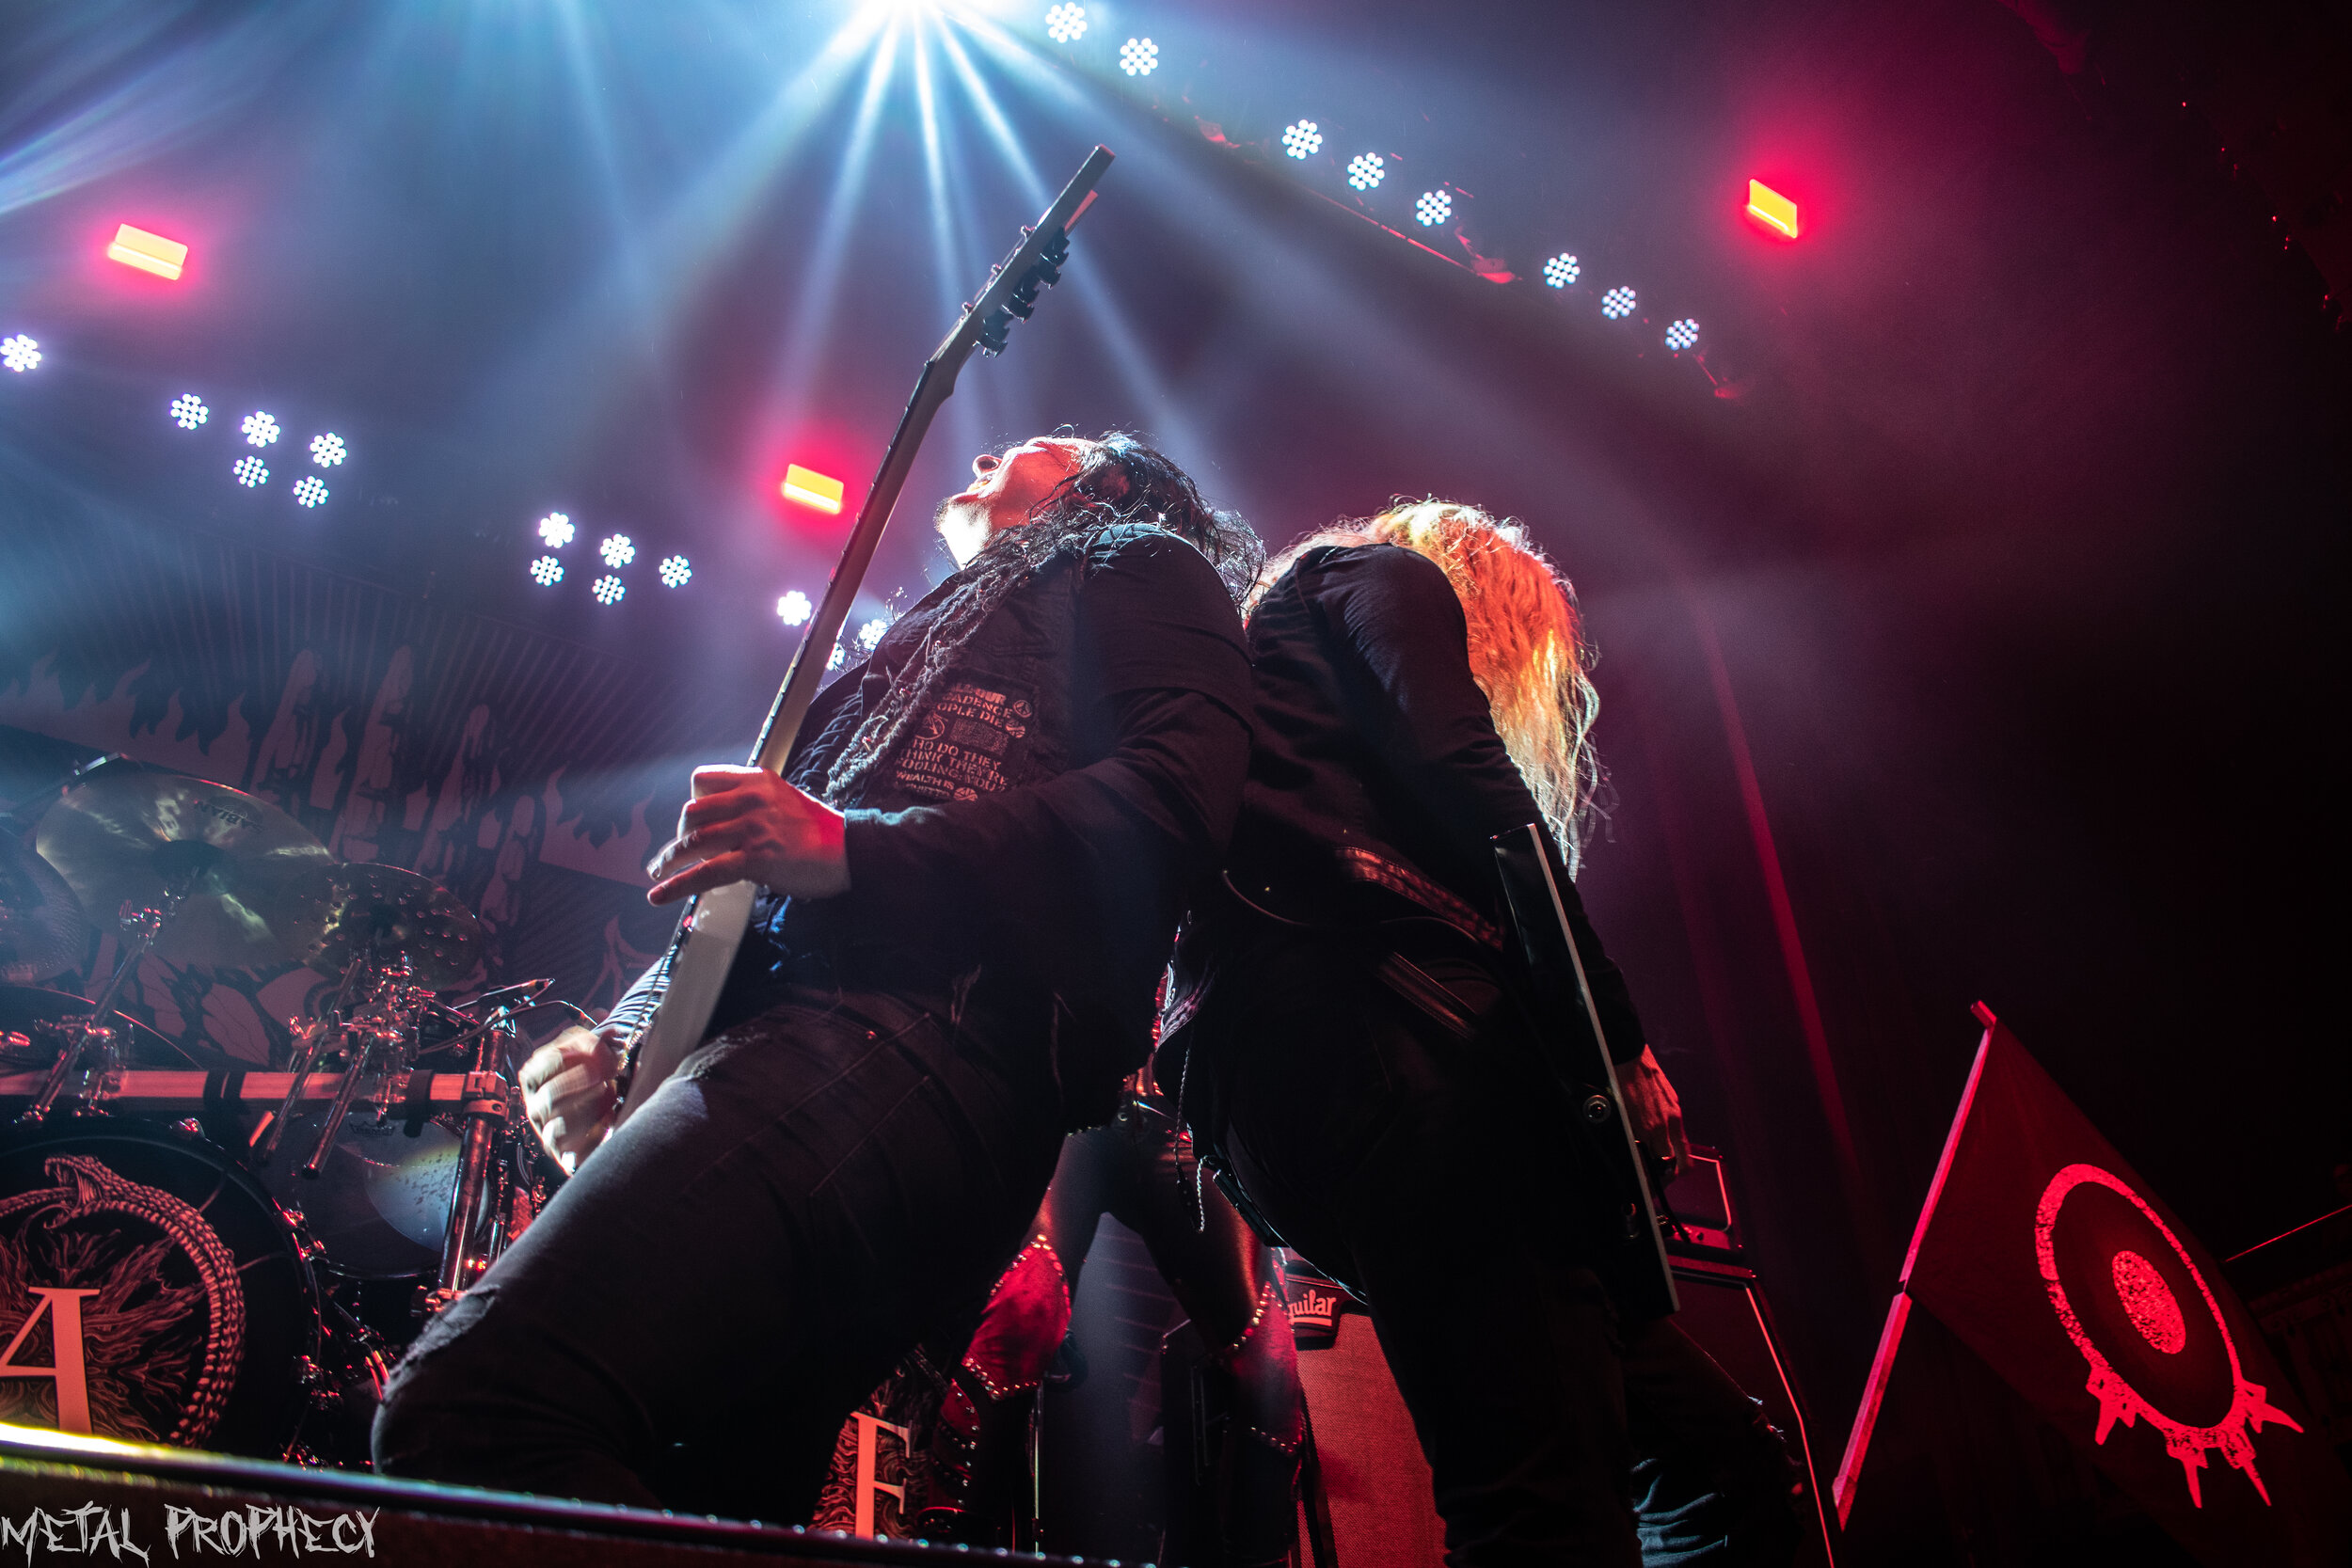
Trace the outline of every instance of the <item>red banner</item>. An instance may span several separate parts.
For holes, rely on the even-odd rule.
[[[1989,1020],[1986,1036],[1913,1243],[1903,1288],[2091,1457],[2132,1498],[2205,1562],[2342,1568],[2352,1546],[2352,1485],[2328,1444],[2306,1431],[2312,1424],[2252,1321],[2208,1255],[2007,1030]],[[1857,1445],[1840,1482],[1847,1501],[1862,1452]],[[1866,1414],[1883,1386],[1884,1365],[1874,1370]],[[1880,1359],[1890,1361],[1899,1333],[1891,1330]]]

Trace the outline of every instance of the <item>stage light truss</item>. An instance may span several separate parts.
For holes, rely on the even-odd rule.
[[[1057,43],[1072,43],[1083,37],[1088,28],[1087,12],[1084,6],[1073,3],[1052,5],[1045,13],[1045,22],[1048,37]]]
[[[249,445],[264,447],[277,441],[280,434],[280,426],[274,417],[265,412],[257,411],[244,418],[239,428]]]
[[[269,470],[259,456],[248,455],[239,459],[232,467],[232,474],[238,483],[248,488],[257,487],[266,483],[269,476]]]
[[[1354,157],[1347,166],[1347,182],[1350,186],[1360,191],[1377,187],[1385,177],[1385,162],[1379,154],[1368,152]]]
[[[532,562],[528,569],[532,582],[544,587],[551,587],[560,583],[564,576],[564,567],[553,555],[542,555]]]
[[[1286,127],[1281,137],[1282,144],[1287,155],[1295,159],[1304,160],[1320,150],[1324,140],[1316,121],[1301,119]]]
[[[1556,289],[1563,289],[1576,282],[1581,271],[1579,260],[1574,254],[1563,253],[1549,259],[1544,263],[1542,274],[1545,283]]]
[[[1605,318],[1613,320],[1621,319],[1631,314],[1636,307],[1636,293],[1630,286],[1619,286],[1609,291],[1603,295],[1601,312]]]
[[[776,606],[776,613],[787,626],[797,626],[806,624],[813,612],[813,604],[806,594],[798,590],[791,590],[780,596]]]
[[[325,483],[314,475],[305,475],[295,483],[292,493],[296,502],[307,509],[317,507],[327,499],[329,492]]]
[[[348,454],[346,445],[339,436],[332,433],[325,433],[314,438],[310,444],[309,450],[313,462],[324,468],[341,465]]]
[[[619,577],[608,574],[597,578],[591,586],[591,594],[599,605],[609,607],[618,603],[625,595],[626,588]]]
[[[1422,193],[1415,204],[1415,216],[1423,227],[1431,227],[1445,221],[1451,216],[1452,201],[1450,193],[1443,190],[1434,190]]]
[[[539,536],[549,547],[560,548],[569,544],[576,535],[576,528],[566,515],[558,512],[550,514],[539,520],[536,530]]]
[[[180,429],[193,431],[208,421],[210,411],[207,405],[195,394],[184,394],[171,404],[168,411],[170,419]]]
[[[607,565],[617,570],[632,562],[636,555],[636,547],[628,535],[616,533],[604,539],[598,546],[598,553]]]
[[[42,356],[37,341],[28,336],[20,333],[0,340],[0,363],[11,372],[21,373],[34,369],[40,363]]]
[[[683,586],[692,578],[691,563],[686,556],[675,554],[661,559],[657,569],[660,580],[664,587],[675,589]]]
[[[1131,76],[1150,75],[1156,68],[1158,47],[1150,38],[1131,38],[1122,44],[1120,54],[1120,61],[1122,71]]]
[[[1674,351],[1678,352],[1694,345],[1698,336],[1698,325],[1695,320],[1687,318],[1672,323],[1664,336],[1665,346]]]

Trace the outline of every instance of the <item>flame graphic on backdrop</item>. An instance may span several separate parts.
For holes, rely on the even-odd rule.
[[[2293,1418],[2268,1402],[2265,1388],[2246,1379],[2233,1341],[2210,1288],[2171,1229],[2132,1188],[2117,1177],[2092,1164],[2075,1164],[2060,1169],[2046,1187],[2038,1208],[2035,1235],[2037,1256],[2050,1301],[2066,1333],[2090,1364],[2087,1387],[2101,1406],[2094,1441],[2103,1445],[2118,1421],[2129,1427],[2143,1416],[2164,1438],[2169,1453],[2182,1465],[2193,1504],[2203,1507],[2199,1472],[2207,1465],[2206,1450],[2217,1449],[2249,1479],[2266,1505],[2270,1497],[2256,1469],[2252,1433],[2270,1421],[2302,1432]],[[2085,1183],[2102,1186],[2126,1198],[2162,1235],[2196,1284],[2227,1353],[2233,1387],[2230,1411],[2213,1426],[2198,1427],[2166,1416],[2114,1369],[2087,1334],[2059,1280],[2053,1238],[2059,1211],[2069,1194]],[[2146,1258],[2120,1249],[2110,1260],[2110,1274],[2132,1324],[2161,1354],[2175,1354],[2185,1342],[2185,1324],[2176,1297]]]

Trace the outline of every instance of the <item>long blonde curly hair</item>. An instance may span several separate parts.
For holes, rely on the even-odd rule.
[[[1345,520],[1305,537],[1268,561],[1244,605],[1246,614],[1304,552],[1319,546],[1396,545],[1422,555],[1441,568],[1465,610],[1471,675],[1488,702],[1497,731],[1555,834],[1573,876],[1585,837],[1597,815],[1601,775],[1589,735],[1598,710],[1598,695],[1588,675],[1595,658],[1571,586],[1517,520],[1495,517],[1477,506],[1431,498],[1415,503],[1399,497],[1389,509],[1371,518]]]

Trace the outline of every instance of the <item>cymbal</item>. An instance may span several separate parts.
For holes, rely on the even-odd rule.
[[[90,927],[70,884],[51,866],[11,834],[0,833],[0,984],[24,985],[44,980],[79,966],[87,955]]]
[[[120,1064],[126,1068],[169,1069],[201,1069],[210,1070],[217,1067],[254,1066],[250,1063],[237,1063],[217,1050],[183,1047],[155,1030],[118,1012],[110,1022],[119,1034]],[[0,1036],[12,1033],[32,1036],[40,1042],[34,1025],[70,1016],[91,1013],[94,1004],[88,999],[64,992],[22,986],[0,985]],[[41,1059],[43,1065],[55,1058],[54,1037]]]
[[[295,874],[312,865],[332,863],[328,850],[292,816],[242,791],[186,776],[160,773],[128,773],[99,777],[72,790],[44,813],[38,825],[35,847],[100,921],[112,919],[124,903],[161,908],[168,886],[185,886],[187,893],[153,946],[157,956],[183,965],[255,968],[284,961],[288,952],[272,932],[269,914]]]
[[[475,915],[451,892],[421,874],[378,863],[346,863],[310,868],[289,890],[280,919],[287,945],[304,962],[325,974],[341,974],[356,956],[381,961],[396,954],[406,956],[419,984],[437,990],[449,989],[470,975],[479,960],[483,936]]]

